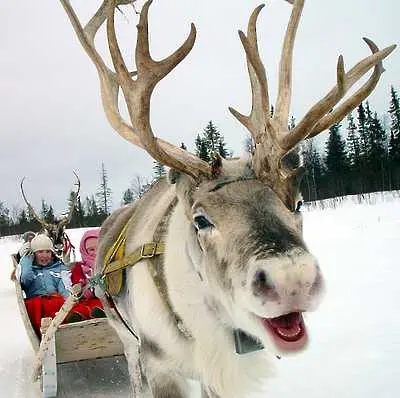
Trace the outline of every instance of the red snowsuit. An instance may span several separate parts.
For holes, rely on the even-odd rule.
[[[83,263],[82,261],[76,262],[71,272],[71,277],[72,285],[79,283],[81,284],[84,290],[84,297],[80,300],[80,304],[85,305],[89,310],[89,312],[92,316],[93,309],[98,308],[103,310],[103,306],[100,300],[96,297],[91,289],[85,289],[88,283],[88,279],[84,272],[82,268]]]
[[[49,317],[54,318],[56,314],[61,308],[65,301],[64,297],[59,295],[54,294],[47,296],[37,296],[27,299],[25,299],[25,303],[29,317],[36,333],[41,337],[40,329],[41,323],[41,319],[45,317]],[[70,312],[65,319],[63,323],[68,323],[70,315],[74,314],[78,314],[84,319],[90,318],[90,311],[88,307],[80,303],[76,303],[72,308]]]

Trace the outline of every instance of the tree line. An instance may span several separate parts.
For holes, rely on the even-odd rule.
[[[313,139],[304,142],[301,146],[300,151],[305,172],[301,187],[305,202],[347,195],[400,189],[400,105],[398,92],[391,86],[388,112],[381,117],[373,110],[368,102],[361,103],[355,111],[347,116],[346,120],[337,123],[330,127],[327,140],[323,146]],[[108,176],[105,166],[101,164],[100,183],[96,193],[86,197],[83,201],[72,191],[68,199],[69,208],[73,208],[73,214],[69,228],[99,226],[112,211],[112,193]],[[228,149],[224,137],[213,122],[209,121],[201,133],[197,134],[194,142],[195,154],[205,161],[211,161],[213,153],[217,152],[224,158],[231,157],[233,152]],[[41,226],[27,208],[10,210],[0,200],[0,236],[22,233],[27,230],[37,231]],[[139,175],[134,175],[130,185],[123,193],[120,204],[126,205],[142,197],[154,181],[166,174],[166,167],[161,163],[154,160],[151,180]],[[39,216],[47,222],[54,223],[56,219],[53,208],[43,198]],[[244,141],[244,149],[251,152],[253,148],[253,141],[249,138]],[[291,117],[289,130],[295,126],[295,118]],[[187,150],[186,145],[181,142],[181,148]]]
[[[355,112],[349,114],[346,119],[346,124],[339,122],[330,127],[325,147],[321,151],[313,138],[304,143],[302,150],[305,175],[302,184],[302,192],[305,200],[310,201],[354,194],[396,190],[400,189],[400,111],[399,96],[395,89],[391,87],[388,113],[380,118],[367,101],[359,105]]]
[[[100,183],[97,190],[94,194],[88,196],[82,201],[81,196],[75,197],[76,193],[71,190],[68,200],[68,209],[73,212],[68,228],[90,227],[100,226],[105,219],[109,216],[112,210],[112,192],[108,175],[104,163],[102,163],[100,173]],[[20,234],[28,230],[36,231],[40,230],[41,225],[32,213],[28,207],[22,209],[16,208],[10,211],[0,199],[0,237],[9,235]],[[226,147],[225,140],[211,120],[201,134],[197,135],[195,142],[196,154],[208,162],[211,158],[211,154],[217,150],[223,157],[227,157],[231,153]],[[142,197],[144,194],[156,180],[166,174],[166,167],[158,161],[154,161],[152,177],[149,179],[137,174],[133,178],[129,187],[123,192],[121,200],[119,204],[126,205]],[[47,203],[45,199],[41,200],[41,208],[36,211],[37,215],[42,221],[53,224],[58,221],[52,205]],[[186,145],[181,142],[181,148],[187,150]]]

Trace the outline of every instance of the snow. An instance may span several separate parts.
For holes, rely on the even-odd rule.
[[[307,323],[312,340],[310,346],[306,352],[276,360],[276,376],[266,382],[264,395],[251,395],[251,398],[285,398],[294,396],[312,398],[377,398],[397,398],[400,375],[400,322],[397,302],[399,289],[400,273],[397,250],[400,246],[400,198],[394,194],[390,194],[376,195],[370,204],[357,202],[356,197],[347,197],[333,208],[331,202],[324,202],[324,208],[318,207],[304,211],[304,232],[309,248],[318,258],[326,280],[327,292],[323,303],[318,311],[307,316]],[[16,237],[0,238],[0,295],[3,325],[0,337],[0,397],[31,398],[38,396],[38,386],[33,384],[30,379],[33,352],[18,312],[13,283],[9,279],[12,264],[9,255],[18,248],[21,242]],[[125,361],[110,362],[113,371],[109,374],[104,370],[106,365],[99,360],[88,364],[59,366],[59,375],[62,385],[60,397],[129,397]],[[76,247],[85,229],[67,231]]]

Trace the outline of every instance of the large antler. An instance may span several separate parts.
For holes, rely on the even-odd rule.
[[[77,174],[76,174],[74,170],[73,172],[77,180],[75,184],[77,188],[75,193],[74,194],[74,199],[70,204],[68,214],[60,220],[59,225],[60,226],[65,226],[69,224],[71,222],[75,207],[79,197],[80,187],[80,180]]]
[[[33,207],[29,202],[26,197],[23,187],[23,182],[24,184],[25,177],[23,177],[20,183],[20,187],[23,198],[28,208],[28,210],[33,217],[44,227],[42,228],[46,228],[49,224],[40,217],[36,212]]]
[[[346,73],[344,67],[343,56],[339,57],[337,67],[337,83],[331,91],[321,100],[311,108],[297,126],[289,132],[288,123],[291,94],[292,76],[292,56],[295,37],[305,0],[285,0],[293,6],[284,41],[280,64],[278,94],[274,115],[270,115],[267,80],[265,70],[258,49],[256,27],[257,19],[263,5],[256,8],[250,18],[248,26],[247,36],[239,30],[239,35],[246,54],[252,93],[252,109],[249,116],[245,116],[230,107],[232,114],[250,131],[255,143],[255,149],[253,157],[253,169],[258,178],[266,182],[280,197],[289,208],[293,208],[293,180],[297,179],[298,170],[288,170],[283,164],[282,160],[298,143],[305,139],[313,137],[344,117],[355,108],[372,92],[384,70],[381,61],[392,52],[396,46],[392,45],[380,51],[371,40],[364,38],[373,54],[362,60]],[[333,107],[338,104],[352,86],[372,68],[374,68],[373,74],[365,84],[352,96],[332,111]]]
[[[194,45],[196,34],[195,27],[192,23],[190,34],[181,47],[168,57],[160,61],[153,60],[150,55],[148,35],[148,13],[152,0],[146,1],[140,13],[135,57],[137,72],[129,72],[120,51],[115,34],[114,19],[115,8],[121,5],[133,3],[134,0],[104,0],[96,13],[83,29],[71,5],[69,0],[60,0],[70,20],[82,46],[96,67],[100,78],[103,107],[110,124],[121,136],[136,145],[145,149],[153,158],[170,167],[184,172],[197,179],[202,175],[211,176],[213,172],[211,166],[194,155],[154,136],[150,122],[150,100],[152,92],[158,82],[162,79],[186,57]],[[108,41],[115,72],[108,68],[95,48],[94,39],[97,32],[106,19]],[[118,106],[118,100],[119,86],[122,89],[130,117],[131,125],[122,119]],[[136,77],[135,81],[132,76]]]

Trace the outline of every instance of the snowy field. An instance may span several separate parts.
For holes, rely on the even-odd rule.
[[[400,376],[400,324],[399,305],[400,279],[400,198],[390,195],[378,195],[373,204],[357,204],[353,198],[346,199],[336,208],[304,210],[305,237],[310,249],[319,260],[326,279],[327,293],[324,301],[318,312],[308,315],[307,322],[311,338],[310,348],[305,353],[276,360],[276,376],[266,382],[266,392],[260,396],[253,395],[248,398],[293,398],[394,398],[399,396]],[[18,311],[13,284],[10,280],[11,263],[9,256],[21,243],[15,238],[2,238],[0,242],[0,293],[1,311],[0,356],[0,397],[30,398],[38,396],[38,388],[30,382],[30,377],[33,354]],[[111,362],[112,370],[110,376],[104,369],[104,363],[94,361],[86,365],[64,365],[59,371],[62,384],[60,397],[129,397],[129,389],[126,382],[126,367],[124,361]],[[84,230],[70,230],[69,234],[76,247]]]

